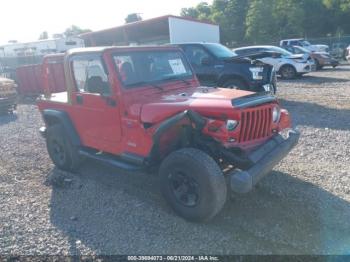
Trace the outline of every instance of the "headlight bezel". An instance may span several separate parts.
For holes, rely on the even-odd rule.
[[[278,123],[280,121],[281,115],[281,108],[278,106],[274,106],[272,112],[272,117],[273,123]]]
[[[237,120],[232,119],[228,119],[227,121],[226,119],[226,130],[230,132],[234,131],[238,126],[239,125],[239,121]]]

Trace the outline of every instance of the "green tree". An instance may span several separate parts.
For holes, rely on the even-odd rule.
[[[262,43],[271,43],[273,39],[276,32],[276,26],[274,17],[271,14],[272,9],[273,11],[274,1],[272,0],[252,0],[249,7],[246,18],[246,33],[245,35],[248,41],[255,44]]]
[[[190,17],[198,19],[210,19],[211,11],[211,6],[206,2],[200,2],[196,7],[184,8],[181,9],[181,11],[180,15],[186,17]]]
[[[210,20],[220,25],[221,41],[226,44],[230,46],[237,45],[235,44],[240,43],[244,40],[245,30],[245,18],[250,0],[214,0],[212,5],[207,5],[209,4],[205,2],[199,3],[196,7],[184,8],[181,11],[181,15],[195,18],[199,19],[203,19]]]
[[[325,5],[328,10],[328,12],[331,16],[333,23],[333,27],[331,28],[334,34],[336,32],[341,32],[350,33],[350,0],[323,0],[323,4]]]
[[[299,37],[303,35],[304,31],[304,23],[303,25],[304,12],[299,2],[292,0],[274,0],[272,12],[275,26],[275,34],[272,36],[276,39],[281,39],[289,37]]]
[[[303,34],[306,37],[319,37],[324,36],[329,33],[331,33],[332,29],[330,29],[331,22],[331,18],[328,13],[326,6],[319,0],[300,0],[300,6],[304,13],[302,20]]]
[[[194,7],[189,7],[191,8],[182,8],[180,14],[181,16],[186,17],[198,18],[199,14],[198,10]]]
[[[71,26],[65,30],[65,32],[63,33],[65,37],[77,36],[83,33],[91,32],[91,30],[89,29],[83,29],[75,25],[73,25]]]
[[[128,15],[127,16],[125,19],[125,23],[130,23],[140,21],[142,20],[142,16],[141,18],[140,14],[136,13],[132,13]]]
[[[49,38],[48,33],[47,31],[44,31],[40,34],[39,39],[40,40],[48,39]]]
[[[221,41],[226,45],[233,46],[255,43],[272,43],[278,41],[282,38],[297,37],[320,37],[328,35],[350,34],[350,0],[214,0],[210,6],[207,2],[202,2],[195,7],[183,8],[180,15],[201,19],[207,19],[220,24]]]
[[[241,43],[245,42],[246,22],[246,18],[249,5],[250,1],[248,0],[228,0],[224,12],[225,19],[224,23],[224,27],[222,30],[222,40],[228,39],[225,42],[230,46],[235,46]]]

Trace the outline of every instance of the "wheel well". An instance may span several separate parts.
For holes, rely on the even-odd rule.
[[[43,118],[45,122],[48,127],[53,125],[56,124],[61,124],[69,137],[73,145],[77,146],[81,146],[81,141],[79,136],[69,116],[66,112],[58,110],[55,110],[47,109],[43,111]]]
[[[46,124],[48,127],[56,124],[62,124],[59,118],[55,117],[56,116],[44,115],[44,119]]]
[[[175,149],[179,149],[179,144],[181,145],[180,148],[190,145],[192,141],[192,137],[197,137],[193,134],[199,134],[204,127],[206,122],[199,114],[195,112],[190,110],[186,110],[166,120],[158,127],[153,136],[153,145],[149,155],[147,158],[149,163],[153,163],[165,157],[166,155],[161,156],[160,148],[161,136],[166,133],[174,127],[179,127],[180,131],[173,137],[173,144],[168,144],[167,149],[163,148],[163,153],[167,154],[168,149],[174,149],[173,146],[175,146]]]
[[[230,80],[238,80],[243,83],[241,84],[248,85],[247,81],[241,76],[237,75],[225,75],[227,76],[223,76],[220,80],[218,84],[220,86],[221,86],[226,82]]]
[[[280,73],[283,68],[287,67],[291,67],[297,72],[296,68],[291,64],[285,64],[281,66],[278,72]]]

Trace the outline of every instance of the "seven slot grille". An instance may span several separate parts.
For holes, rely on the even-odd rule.
[[[272,107],[267,107],[265,108],[256,108],[243,111],[241,115],[241,129],[239,140],[239,142],[245,142],[263,138],[271,136],[272,113]]]

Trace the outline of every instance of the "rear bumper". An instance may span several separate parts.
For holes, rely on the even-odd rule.
[[[295,67],[297,72],[297,73],[302,74],[311,72],[316,71],[316,64],[314,63],[309,62],[307,63],[297,63]]]
[[[248,160],[247,169],[241,170],[237,170],[233,171],[230,175],[230,186],[232,191],[239,193],[246,193],[252,190],[255,185],[265,176],[272,170],[274,166],[278,164],[297,144],[300,136],[299,132],[295,130],[290,130],[287,139],[284,139],[280,134],[274,137],[268,141],[263,145],[256,150],[251,153],[247,156]]]
[[[339,65],[339,61],[332,59],[329,63],[330,66],[338,66]]]
[[[7,98],[0,97],[0,110],[7,109],[11,109],[11,108],[15,109],[17,104],[16,100],[17,100],[16,96],[12,96],[10,97],[5,97]]]
[[[323,66],[335,66],[339,65],[339,61],[335,59],[331,58],[327,59],[322,60],[324,61],[320,61],[320,64]]]

